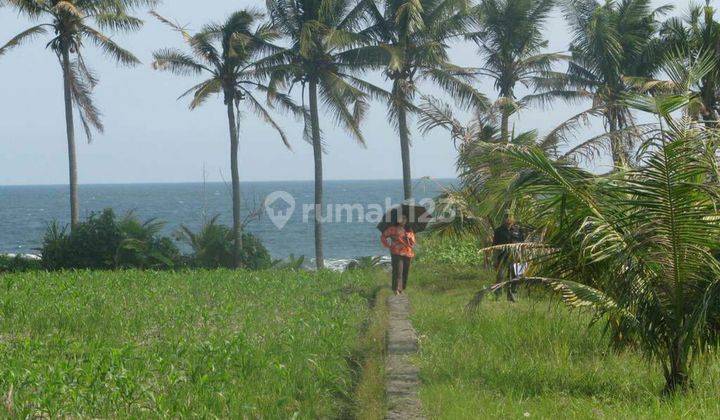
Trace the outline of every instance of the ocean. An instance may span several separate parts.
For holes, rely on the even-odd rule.
[[[218,215],[220,222],[230,225],[232,218],[231,191],[229,185],[224,183],[185,183],[181,184],[116,184],[80,186],[81,218],[110,206],[120,215],[132,210],[142,219],[156,218],[165,222],[165,234],[172,235],[182,224],[196,231],[208,218]],[[389,204],[394,205],[402,202],[402,180],[375,180],[371,181],[325,181],[325,203],[328,217],[324,229],[324,253],[329,265],[340,265],[353,258],[386,254],[379,242],[379,233],[375,227],[377,213]],[[246,229],[259,237],[275,259],[284,259],[291,255],[305,255],[309,262],[314,256],[313,216],[310,212],[314,194],[313,181],[291,181],[287,182],[242,182],[243,210],[245,216],[264,208],[266,199],[276,198],[260,218],[249,222]],[[55,220],[63,224],[69,223],[68,187],[63,185],[48,186],[0,186],[0,253],[37,254],[48,223]],[[455,181],[446,180],[420,180],[414,182],[414,194],[417,200],[433,198]]]

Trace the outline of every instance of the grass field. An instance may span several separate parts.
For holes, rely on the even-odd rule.
[[[345,416],[358,410],[354,401],[366,344],[362,344],[364,331],[374,318],[371,304],[378,285],[378,274],[365,272],[327,273],[197,271],[174,273],[160,273],[128,271],[9,275],[0,277],[0,399],[0,417],[176,417],[184,416],[250,418],[324,418]],[[371,377],[364,380],[363,399],[372,400],[376,380]]]
[[[423,385],[421,392],[424,408],[431,418],[458,419],[485,418],[718,418],[720,414],[720,357],[710,356],[698,364],[693,378],[695,387],[689,395],[666,399],[660,396],[664,382],[658,365],[650,363],[631,351],[618,354],[608,350],[607,341],[600,326],[587,330],[590,318],[582,312],[572,312],[535,292],[533,296],[524,296],[517,305],[491,298],[483,302],[475,314],[466,313],[463,308],[489,275],[466,269],[430,268],[417,266],[410,291],[414,309],[413,322],[421,338],[421,352],[418,359]]]

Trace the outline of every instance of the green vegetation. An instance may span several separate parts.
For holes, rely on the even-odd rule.
[[[653,8],[650,0],[441,0],[267,0],[268,20],[259,13],[240,10],[220,25],[208,25],[195,35],[154,13],[182,35],[193,55],[165,49],[154,54],[155,69],[210,77],[188,91],[193,109],[214,94],[222,93],[229,123],[234,215],[232,229],[211,220],[197,233],[184,228],[180,235],[194,251],[184,258],[170,239],[160,236],[162,224],[129,216],[120,220],[109,210],[79,222],[73,107],[86,129],[103,129],[91,95],[97,81],[82,59],[83,46],[91,40],[117,63],[135,65],[139,60],[98,30],[135,31],[143,22],[127,13],[158,3],[152,0],[0,0],[38,24],[0,46],[0,55],[37,36],[51,34],[48,47],[57,55],[63,72],[70,173],[71,233],[51,224],[43,245],[43,264],[50,269],[270,267],[272,260],[257,239],[241,232],[238,162],[238,116],[241,101],[286,137],[257,96],[305,120],[303,135],[312,145],[315,171],[315,250],[317,269],[323,269],[322,205],[325,114],[364,145],[361,123],[372,99],[383,99],[400,137],[405,197],[410,199],[410,117],[417,116],[420,130],[447,129],[457,149],[461,186],[444,194],[446,209],[460,216],[435,225],[420,254],[410,290],[415,306],[414,322],[421,334],[422,396],[430,416],[447,418],[529,416],[552,417],[718,417],[720,382],[720,188],[718,116],[720,112],[720,23],[710,2],[692,7],[686,19],[665,18],[671,7]],[[226,416],[261,417],[381,417],[386,408],[381,393],[387,289],[376,297],[378,257],[359,258],[345,274],[302,272],[303,257],[274,265],[286,269],[270,272],[193,271],[169,273],[143,271],[3,274],[0,285],[0,384],[8,414],[20,417]],[[522,108],[557,100],[591,104],[548,133],[514,132],[511,121]],[[524,277],[489,286],[488,251],[507,251],[509,258],[529,263]],[[548,53],[543,28],[554,6],[560,6],[572,35],[567,54]],[[523,226],[528,241],[489,249],[498,220],[515,217]],[[479,65],[473,71],[450,62],[450,41],[461,38],[475,42],[480,50]],[[425,97],[415,106],[423,80],[438,85],[473,116],[462,124],[439,98]],[[515,305],[491,298],[493,292],[516,283],[534,287]],[[613,167],[605,174],[590,172],[579,165],[607,153]],[[589,139],[573,136],[592,118],[603,123],[604,133]],[[493,105],[473,84],[481,77],[492,80],[499,97]],[[25,271],[36,263],[0,257],[0,271]],[[361,78],[363,72],[381,70],[392,88],[390,92]],[[644,124],[635,122],[641,113],[657,120]],[[479,307],[465,308],[474,295]]]
[[[21,272],[33,270],[38,270],[43,269],[42,262],[36,259],[30,259],[21,255],[10,256],[0,255],[0,274],[5,273]]]
[[[382,288],[377,294],[374,301],[373,313],[365,335],[361,341],[360,353],[364,361],[359,383],[356,389],[353,414],[355,418],[362,420],[377,420],[385,418],[387,408],[385,388],[385,357],[387,345],[388,315],[387,299],[391,293],[388,288]]]
[[[184,256],[171,238],[161,235],[164,222],[153,219],[142,222],[132,211],[119,219],[111,208],[100,213],[91,215],[69,232],[56,222],[50,224],[46,232],[41,250],[42,262],[18,264],[26,260],[5,262],[8,267],[5,271],[21,271],[32,268],[53,270],[70,269],[97,269],[104,270],[128,268],[151,269],[206,268],[237,268],[234,251],[233,230],[217,222],[218,216],[209,219],[197,233],[183,225],[176,235],[177,239],[188,243],[193,253]],[[273,264],[270,255],[258,238],[244,231],[240,259],[241,267],[254,270],[269,268]]]
[[[648,139],[643,148],[649,151],[639,156],[644,167],[599,178],[565,163],[553,161],[537,149],[510,149],[507,154],[517,169],[527,176],[513,186],[518,192],[532,194],[535,202],[526,221],[541,233],[531,244],[523,244],[513,249],[535,264],[523,281],[544,283],[561,294],[564,301],[571,306],[592,308],[598,316],[606,316],[617,342],[637,346],[661,365],[666,381],[666,393],[690,386],[690,369],[701,354],[718,346],[718,320],[720,316],[720,267],[716,253],[720,246],[720,225],[716,220],[720,194],[715,153],[718,133],[698,124],[672,118],[670,113],[695,100],[693,95],[680,94],[664,97],[627,99],[630,105],[658,113],[667,127]],[[705,75],[691,67],[689,74]]]
[[[533,418],[716,418],[720,413],[717,395],[720,390],[720,360],[716,352],[705,355],[698,363],[693,388],[684,395],[660,396],[664,381],[662,372],[633,349],[615,352],[608,348],[609,338],[598,323],[588,329],[593,318],[588,312],[567,309],[538,289],[523,292],[517,305],[488,297],[474,312],[464,309],[476,291],[494,279],[494,273],[448,266],[417,264],[412,286],[409,290],[414,310],[412,321],[420,336],[421,350],[417,360],[421,369],[423,406],[430,418],[454,419],[465,418],[523,418],[527,413]]]
[[[70,269],[108,269],[136,267],[161,269],[172,268],[180,264],[180,252],[170,238],[159,236],[164,223],[152,220],[140,222],[133,213],[129,213],[119,220],[112,209],[106,209],[100,214],[91,214],[84,222],[78,222],[73,230],[69,233],[57,223],[50,224],[45,235],[41,251],[43,266],[49,270]]]
[[[675,119],[674,112],[696,109],[703,102],[698,94],[687,87],[696,85],[712,71],[716,59],[703,56],[688,69],[676,62],[665,68],[673,88],[657,92],[653,97],[638,94],[626,95],[623,102],[626,109],[654,114],[658,121],[647,135],[636,134],[635,140],[641,143],[635,156],[636,166],[630,169],[619,167],[612,174],[596,175],[577,167],[572,160],[534,142],[493,143],[475,138],[461,153],[471,150],[470,157],[459,160],[466,166],[463,179],[471,201],[461,209],[475,208],[486,218],[492,220],[492,215],[473,192],[497,191],[498,206],[514,210],[531,233],[529,242],[502,246],[517,259],[531,263],[524,277],[495,285],[484,292],[521,283],[541,284],[555,291],[570,306],[592,308],[613,333],[615,346],[634,345],[661,365],[666,381],[665,393],[686,390],[690,385],[690,371],[697,357],[718,345],[717,329],[720,268],[717,258],[720,230],[716,220],[719,191],[716,157],[718,132],[691,118]],[[504,163],[507,180],[499,184],[497,178],[488,175],[488,155]],[[473,149],[485,150],[485,156],[477,156]]]
[[[284,272],[214,271],[161,272],[139,271],[12,274],[0,278],[0,392],[7,398],[3,416],[28,417],[175,417],[180,416],[270,418],[318,418],[341,417],[355,409],[352,399],[363,361],[362,349],[378,346],[369,341],[359,342],[365,327],[372,319],[370,339],[381,339],[382,314],[373,315],[372,304],[378,284],[377,272],[320,273]]]
[[[485,267],[490,261],[482,251],[485,246],[475,238],[466,236],[458,238],[454,237],[447,238],[436,236],[430,236],[428,237],[423,237],[420,244],[420,250],[417,256],[418,260],[427,265],[435,264],[452,265],[460,267],[475,268]]]
[[[243,232],[240,252],[237,256],[235,252],[234,231],[226,226],[219,224],[216,216],[206,222],[198,232],[194,232],[185,226],[182,226],[178,234],[179,239],[186,242],[192,248],[192,253],[189,257],[188,265],[198,268],[234,268],[238,266],[236,258],[239,258],[240,267],[257,270],[268,268],[273,264],[269,252],[255,236],[247,232]]]

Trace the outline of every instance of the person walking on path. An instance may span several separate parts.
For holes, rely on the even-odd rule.
[[[381,238],[382,245],[390,250],[391,255],[392,275],[392,289],[396,295],[402,294],[407,287],[411,261],[416,256],[413,249],[416,243],[415,235],[411,228],[407,225],[407,218],[404,214],[399,214],[396,221],[383,231]]]
[[[524,242],[524,235],[520,227],[508,213],[505,217],[501,226],[494,230],[493,241],[493,246],[507,245],[510,244]],[[522,273],[516,273],[515,267],[520,265],[515,263],[509,250],[505,249],[501,249],[496,252],[495,263],[495,268],[497,272],[496,282],[499,283],[511,280]],[[508,301],[516,302],[515,294],[517,290],[517,285],[513,284],[505,288]]]

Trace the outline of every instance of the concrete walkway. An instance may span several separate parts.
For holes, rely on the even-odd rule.
[[[419,370],[409,359],[418,351],[418,342],[417,335],[409,320],[410,304],[406,294],[398,296],[393,295],[388,298],[389,315],[388,346],[386,365],[386,392],[389,406],[386,419],[425,419],[418,394],[420,385]]]

